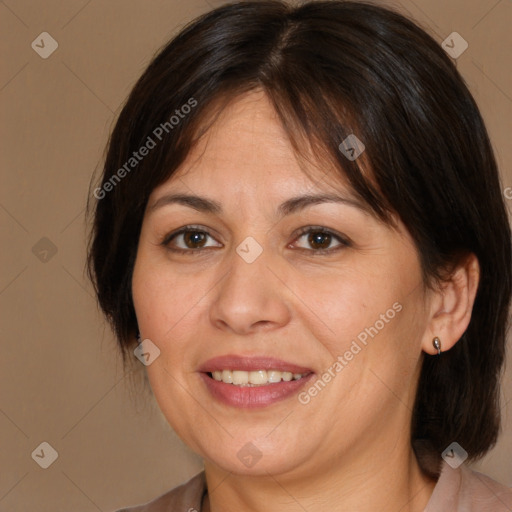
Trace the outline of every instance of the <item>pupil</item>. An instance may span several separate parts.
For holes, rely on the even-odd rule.
[[[330,237],[331,235],[323,233],[317,233],[319,232],[315,233],[311,233],[309,237],[309,243],[316,248],[323,248],[321,249],[327,248],[330,244]],[[318,244],[322,247],[315,247],[317,243]]]
[[[191,248],[195,248],[195,244],[199,243],[204,241],[205,234],[204,233],[196,232],[187,232],[189,233],[185,233],[184,239],[187,246],[187,247]]]

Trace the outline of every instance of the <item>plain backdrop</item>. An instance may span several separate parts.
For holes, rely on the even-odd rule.
[[[84,216],[90,178],[101,165],[105,144],[123,101],[153,55],[188,21],[222,2],[199,0],[6,0],[0,3],[1,58],[0,81],[1,156],[0,223],[2,240],[0,290],[2,353],[0,360],[0,512],[106,511],[146,501],[185,481],[202,469],[201,460],[182,444],[166,422],[149,394],[140,392],[123,371],[112,334],[98,313],[91,287],[84,274],[86,234]],[[512,107],[510,55],[511,51],[512,3],[508,0],[407,0],[387,2],[418,22],[440,43],[455,30],[468,42],[468,49],[455,60],[485,118],[501,169],[504,191],[512,185],[512,146],[510,142]],[[512,376],[510,365],[503,382],[503,433],[497,446],[475,468],[508,485],[512,486]],[[58,457],[46,470],[40,467],[37,456],[41,449]],[[40,56],[57,44],[57,49],[45,59]],[[512,198],[506,204],[512,211]]]

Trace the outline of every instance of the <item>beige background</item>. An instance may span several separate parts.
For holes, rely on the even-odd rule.
[[[7,0],[0,2],[1,58],[0,85],[2,182],[0,204],[2,239],[0,294],[2,345],[0,411],[1,466],[0,477],[0,511],[109,511],[125,505],[145,502],[201,471],[201,460],[186,448],[168,426],[149,395],[130,393],[130,379],[123,373],[113,337],[97,310],[90,285],[84,276],[85,240],[84,210],[90,177],[100,164],[108,133],[126,95],[155,52],[187,21],[221,2],[198,0],[44,0]],[[512,104],[510,57],[511,49],[512,3],[508,0],[407,0],[388,2],[414,18],[441,43],[453,31],[459,32],[470,45],[456,62],[482,110],[501,166],[504,188],[512,186],[512,147],[510,143]],[[512,372],[510,366],[503,385],[504,432],[496,448],[476,467],[506,485],[512,485]],[[58,459],[47,469],[42,469],[30,456],[42,442],[48,442],[58,453]],[[42,59],[30,45],[45,30],[58,42],[58,48],[48,59]]]

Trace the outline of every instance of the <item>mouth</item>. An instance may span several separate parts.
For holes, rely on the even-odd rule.
[[[263,357],[227,355],[211,359],[202,365],[198,370],[210,396],[222,404],[240,408],[259,408],[268,406],[293,396],[314,376],[313,370],[305,367],[274,358]]]

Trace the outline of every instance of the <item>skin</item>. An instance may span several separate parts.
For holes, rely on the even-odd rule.
[[[133,298],[142,339],[150,338],[162,353],[147,369],[152,389],[164,416],[183,441],[204,459],[209,495],[203,504],[204,510],[221,511],[355,510],[388,512],[423,511],[436,483],[423,474],[410,446],[410,421],[422,358],[436,355],[431,339],[438,335],[445,351],[455,344],[468,325],[478,281],[478,263],[472,255],[435,291],[423,286],[417,249],[401,221],[395,230],[353,204],[331,202],[313,205],[280,219],[276,215],[277,206],[289,198],[307,193],[335,193],[355,200],[354,194],[333,168],[309,167],[316,180],[303,174],[286,135],[263,91],[255,91],[233,100],[173,177],[152,192],[143,222],[133,276]],[[262,409],[240,410],[213,400],[197,371],[207,359],[226,354],[273,356],[311,369],[319,376],[347,351],[360,332],[376,323],[397,302],[403,307],[325,387],[304,406],[295,396]],[[151,209],[156,200],[171,192],[201,195],[221,203],[221,214],[203,213],[178,203]],[[161,243],[165,236],[190,223],[212,235],[187,246],[183,236],[176,237],[165,247]],[[350,245],[343,245],[335,236],[317,244],[296,231],[307,226],[323,227],[349,238]],[[250,265],[236,253],[236,247],[250,235],[264,250]],[[263,455],[252,468],[244,467],[236,453],[250,441]],[[321,248],[340,248],[328,254],[314,254]],[[184,255],[170,251],[172,247],[190,251]]]

